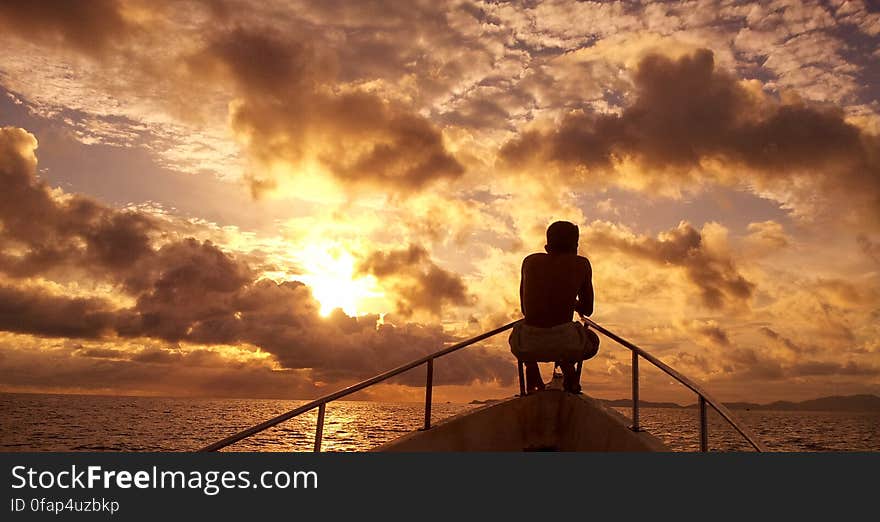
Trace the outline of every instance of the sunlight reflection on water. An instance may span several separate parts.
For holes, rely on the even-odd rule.
[[[0,394],[0,451],[186,451],[193,450],[301,405],[306,401],[75,396],[24,394]],[[734,414],[774,451],[880,451],[880,414],[853,412],[738,411]],[[424,413],[423,404],[337,401],[327,405],[322,450],[327,451],[365,451],[420,427]],[[642,425],[676,451],[694,451],[699,449],[697,409],[643,408],[640,412]],[[317,409],[229,447],[235,451],[311,451],[313,447]],[[750,451],[750,446],[711,409],[708,428],[710,449],[714,451]],[[461,404],[434,404],[432,417],[435,422],[475,407]],[[629,408],[617,408],[622,414],[629,416]]]

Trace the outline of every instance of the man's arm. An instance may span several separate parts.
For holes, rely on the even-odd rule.
[[[589,316],[593,314],[594,300],[594,292],[592,284],[592,270],[589,260],[585,259],[585,277],[578,291],[578,297],[575,309],[580,315]]]
[[[520,297],[520,302],[521,312],[525,317],[525,305],[523,297],[523,283],[525,268],[525,261],[524,259],[521,270],[520,287],[519,293]]]

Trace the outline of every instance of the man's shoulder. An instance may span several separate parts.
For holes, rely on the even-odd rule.
[[[592,269],[591,264],[588,258],[587,257],[578,255],[577,258],[578,264],[584,267],[586,270],[591,271]]]
[[[523,267],[530,265],[541,265],[552,257],[551,254],[541,252],[538,252],[527,255],[523,260]],[[569,260],[565,263],[569,266],[573,266],[582,267],[588,270],[591,270],[591,265],[589,260],[586,256],[566,254],[562,256]],[[559,257],[559,255],[554,257]]]
[[[548,254],[540,252],[536,252],[528,255],[522,260],[524,265],[528,263],[537,261],[548,256]]]

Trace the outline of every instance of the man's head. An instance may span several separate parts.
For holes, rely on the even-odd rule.
[[[549,226],[546,233],[547,239],[547,243],[544,249],[549,253],[577,253],[579,234],[579,229],[575,224],[565,221],[556,221]]]

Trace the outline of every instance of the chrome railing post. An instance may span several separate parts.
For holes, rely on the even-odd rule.
[[[432,394],[433,366],[433,359],[428,359],[427,364],[426,389],[425,400],[424,430],[430,429],[431,425],[431,416]]]
[[[636,351],[632,351],[632,416],[633,424],[631,428],[632,430],[637,432],[641,430],[639,422],[639,377],[638,368],[639,356]]]
[[[314,446],[314,452],[320,452],[321,450],[322,438],[326,403],[319,404],[318,412],[318,416],[316,426],[316,432]]]
[[[707,410],[706,400],[701,394],[699,397],[700,423],[700,452],[708,452],[708,433]]]

